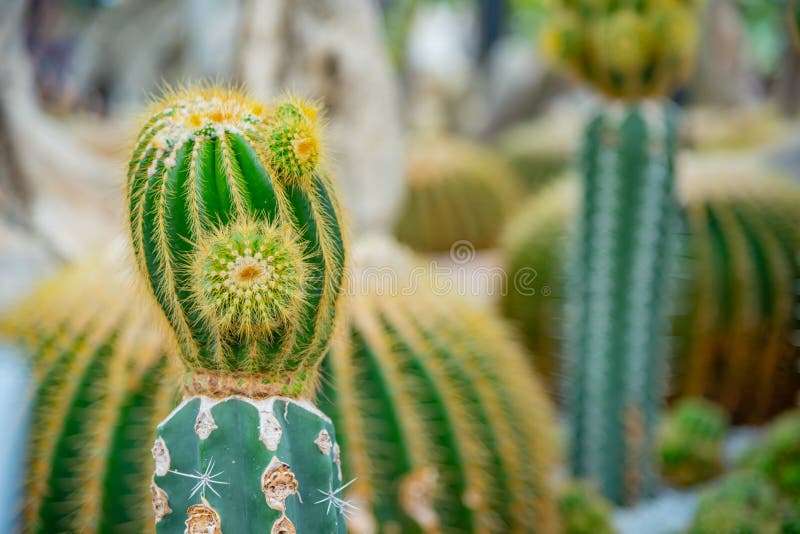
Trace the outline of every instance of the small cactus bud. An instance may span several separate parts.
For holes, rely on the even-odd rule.
[[[269,223],[238,222],[213,233],[200,244],[194,267],[194,291],[197,304],[209,322],[224,335],[259,337],[268,335],[278,327],[296,320],[303,303],[303,292],[305,269],[302,251],[291,232]]]
[[[276,106],[270,123],[271,129],[268,140],[270,152],[270,164],[276,173],[289,180],[301,180],[315,171],[319,163],[321,153],[318,120],[319,110],[311,104],[290,98]]]

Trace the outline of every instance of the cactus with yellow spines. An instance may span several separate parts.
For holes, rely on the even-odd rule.
[[[342,484],[335,451],[338,447],[331,422],[310,403],[317,381],[317,369],[330,341],[343,274],[344,250],[338,199],[321,161],[319,116],[316,107],[289,96],[268,109],[237,90],[210,87],[177,91],[154,104],[139,134],[128,169],[127,199],[130,234],[138,266],[176,335],[185,368],[184,400],[158,427],[153,453],[155,464],[152,487],[157,532],[255,532],[345,532],[344,503],[335,496]]]
[[[5,338],[18,340],[30,355],[33,374],[31,423],[21,519],[24,533],[78,532],[141,533],[153,524],[149,503],[152,460],[148,453],[155,436],[155,425],[168,414],[178,397],[174,383],[180,377],[176,364],[164,357],[171,349],[167,339],[160,335],[158,317],[125,275],[128,270],[115,249],[97,255],[54,276],[34,294],[1,319],[0,330]]]
[[[553,411],[520,350],[497,320],[456,300],[435,297],[428,290],[402,297],[382,296],[372,291],[354,295],[347,321],[340,326],[340,336],[326,359],[320,405],[336,422],[338,448],[346,480],[357,479],[338,496],[359,508],[351,510],[347,525],[351,532],[389,531],[399,524],[410,532],[439,530],[553,532],[557,523],[552,471],[557,465]],[[28,472],[26,532],[76,532],[141,533],[155,530],[151,511],[140,505],[150,497],[151,449],[156,436],[154,424],[168,415],[178,394],[176,347],[152,325],[158,323],[160,311],[153,302],[138,303],[134,286],[118,275],[126,269],[112,256],[93,257],[55,276],[46,286],[3,318],[3,335],[20,341],[32,354],[44,400],[36,401],[36,418],[52,418],[49,427],[36,426],[30,444],[31,456],[38,461]],[[86,349],[110,367],[126,370],[126,386],[122,389],[106,375],[92,377],[92,391],[115,392],[93,398],[79,430],[60,430],[54,425],[74,415],[53,408],[71,405],[72,390],[60,384],[85,381],[82,366],[52,366],[50,362],[69,358],[72,347],[80,346],[89,334],[101,350]],[[105,319],[112,303],[127,310],[111,327],[94,333],[92,326]],[[46,514],[46,522],[38,523],[39,509],[67,511],[63,514]],[[54,449],[54,441],[73,441],[75,449]],[[56,476],[51,474],[51,465],[59,465]],[[107,481],[98,486],[88,479]],[[325,498],[321,492],[311,502]]]
[[[591,85],[607,96],[631,101],[666,95],[690,75],[694,62],[694,50],[697,40],[697,3],[693,0],[647,0],[635,3],[615,2],[608,0],[558,0],[553,7],[553,12],[541,35],[540,43],[546,55],[570,73]]]
[[[418,139],[409,149],[407,168],[407,191],[394,231],[398,240],[420,252],[448,252],[455,242],[468,241],[477,249],[492,248],[509,212],[514,210],[518,180],[514,170],[504,159],[487,148],[466,140],[450,138]]]
[[[723,444],[728,426],[727,414],[719,407],[703,399],[697,398],[685,398],[678,402],[667,415],[661,425],[658,442],[658,451],[661,473],[664,479],[674,486],[690,486],[710,480],[723,471]]]
[[[552,474],[557,461],[553,415],[544,391],[527,368],[523,354],[498,320],[456,298],[434,295],[429,287],[420,287],[412,294],[386,294],[377,288],[360,287],[349,304],[350,312],[324,366],[326,377],[322,398],[329,399],[325,407],[340,428],[346,477],[357,479],[348,490],[353,502],[362,503],[362,511],[369,510],[381,532],[557,532],[558,520]],[[402,265],[404,250],[389,246],[387,263],[370,262],[365,266],[399,265],[392,272],[409,273],[412,268]],[[377,246],[368,242],[373,255]]]
[[[798,300],[794,282],[800,275],[800,263],[794,252],[800,248],[800,188],[788,179],[761,171],[716,164],[695,171],[689,163],[687,176],[680,182],[681,206],[687,235],[685,241],[686,261],[683,268],[679,311],[672,320],[673,350],[674,357],[670,390],[672,397],[703,396],[722,406],[735,422],[759,422],[795,405],[800,376],[794,371],[798,352],[791,339],[798,323],[794,311]],[[500,301],[503,313],[519,325],[536,364],[551,381],[562,371],[558,362],[564,315],[562,309],[571,221],[579,209],[579,194],[576,180],[566,178],[521,208],[518,216],[509,223],[503,242],[505,260],[511,280],[526,266],[536,269],[535,294],[511,291]],[[547,287],[546,295],[538,290]]]

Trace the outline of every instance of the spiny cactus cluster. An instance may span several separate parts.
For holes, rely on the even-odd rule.
[[[273,496],[289,495],[284,504],[299,533],[308,515],[293,517],[295,487],[282,465],[291,465],[304,503],[338,504],[348,512],[348,528],[353,532],[391,531],[392,526],[427,531],[434,525],[442,530],[506,532],[513,527],[529,532],[552,532],[557,523],[552,471],[558,460],[555,449],[555,421],[542,389],[526,368],[523,355],[496,320],[451,299],[439,299],[427,293],[396,298],[372,293],[355,296],[338,341],[323,364],[324,379],[318,405],[336,421],[336,437],[321,417],[311,421],[324,426],[329,437],[308,425],[293,428],[314,409],[280,400],[244,401],[239,417],[255,417],[251,424],[236,427],[256,454],[262,455],[274,445],[282,464],[267,464],[263,470]],[[196,521],[217,521],[214,491],[225,492],[233,475],[235,466],[221,466],[226,455],[218,450],[218,432],[229,432],[230,413],[220,413],[225,402],[193,399],[180,412],[192,429],[191,439],[213,454],[214,464],[188,465],[170,427],[160,427],[158,441],[154,425],[168,415],[178,401],[177,348],[152,325],[159,323],[159,309],[150,301],[139,302],[134,286],[124,278],[127,270],[117,254],[97,255],[55,276],[43,288],[3,318],[3,335],[18,340],[31,352],[39,383],[27,479],[25,533],[74,532],[138,533],[154,531],[154,520],[145,502],[153,499],[158,514],[186,506]],[[338,487],[309,476],[322,470],[299,469],[294,443],[308,444],[306,461],[321,458],[320,446],[341,462],[346,489],[329,497]],[[167,476],[175,495],[189,495],[199,480],[185,475],[206,474],[225,472],[205,485],[205,501],[195,493],[196,502],[162,498]],[[155,455],[158,485],[148,490]],[[254,485],[250,493],[265,502],[264,492]],[[197,418],[199,406],[211,417]],[[260,403],[274,403],[257,412]],[[113,374],[96,370],[117,369]]]
[[[567,534],[613,534],[617,532],[611,524],[612,509],[611,504],[603,498],[597,489],[585,483],[572,481],[559,491],[558,500],[558,506],[562,524],[562,533]]]
[[[344,266],[344,246],[337,198],[321,158],[319,120],[317,107],[295,98],[286,98],[267,108],[237,90],[212,87],[177,91],[154,103],[138,137],[128,169],[127,204],[130,235],[138,267],[175,333],[185,367],[184,400],[159,426],[153,452],[156,463],[151,489],[158,533],[231,531],[240,532],[345,532],[344,506],[334,494],[342,485],[335,434],[330,421],[307,400],[314,393],[317,369],[331,337]],[[328,491],[327,500],[317,500],[316,491]]]
[[[203,389],[209,383],[225,384],[231,393],[296,395],[313,387],[315,370],[330,337],[344,261],[338,202],[325,168],[319,166],[321,155],[318,109],[292,97],[268,108],[234,90],[210,88],[176,92],[154,105],[136,143],[128,173],[128,200],[131,236],[140,270],[148,281],[180,342],[182,358],[192,372],[189,387]]]
[[[795,409],[791,412],[784,414],[769,425],[764,436],[760,440],[754,448],[746,453],[740,462],[741,466],[758,471],[769,478],[781,494],[788,498],[800,508],[800,410]]]
[[[697,40],[696,4],[695,0],[647,0],[636,2],[619,2],[608,0],[560,0],[555,2],[554,11],[541,35],[541,45],[545,53],[571,73],[594,86],[608,96],[630,100],[652,97],[665,96],[689,75],[693,66],[695,45]]]
[[[659,461],[662,477],[671,484],[678,486],[688,486],[707,481],[718,475],[723,469],[723,443],[728,425],[726,415],[719,407],[705,400],[696,398],[687,398],[680,401],[667,415],[660,430],[658,448]]]
[[[556,532],[557,512],[550,479],[556,461],[553,417],[546,395],[526,367],[525,359],[500,322],[454,298],[435,296],[428,287],[417,288],[413,295],[383,293],[379,288],[360,288],[350,303],[349,319],[324,366],[329,378],[320,397],[329,401],[321,406],[331,414],[342,435],[346,478],[356,478],[350,489],[353,501],[363,503],[387,532],[443,532]],[[404,251],[393,247],[388,254],[403,255]]]
[[[421,252],[446,252],[458,241],[468,241],[477,249],[492,247],[509,213],[515,205],[517,178],[514,170],[498,155],[486,148],[465,140],[440,138],[418,140],[409,150],[407,172],[408,191],[397,220],[395,234],[400,241]]]
[[[800,264],[795,253],[800,247],[800,187],[778,176],[717,165],[690,174],[680,185],[687,235],[685,250],[689,257],[683,269],[686,281],[678,313],[672,322],[674,358],[671,391],[673,396],[704,396],[723,406],[735,421],[758,422],[794,404],[800,380],[795,370],[797,351],[790,339],[797,326],[794,310],[797,300],[794,282],[800,275]],[[552,372],[558,369],[559,340],[563,322],[564,277],[571,219],[576,215],[579,198],[576,182],[567,178],[530,201],[510,223],[504,241],[506,264],[512,277],[525,266],[537,269],[537,292],[532,295],[511,291],[500,303],[505,314],[520,325],[538,368]]]
[[[797,509],[789,502],[781,498],[766,476],[757,472],[745,470],[733,473],[701,494],[698,507],[687,534],[794,534],[800,531],[800,516]]]

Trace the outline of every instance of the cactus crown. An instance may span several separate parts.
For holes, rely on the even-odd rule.
[[[546,54],[567,70],[610,97],[634,100],[651,97],[664,96],[685,80],[692,68],[697,34],[694,0],[641,0],[634,2],[621,2],[617,0],[556,0],[550,20],[540,38]]]
[[[313,390],[316,365],[325,352],[332,330],[343,270],[344,250],[337,196],[323,168],[318,108],[295,97],[286,97],[269,108],[233,88],[202,87],[174,92],[154,104],[140,133],[129,165],[127,194],[130,231],[139,267],[176,333],[183,359],[189,369],[187,392],[221,395],[239,393],[257,397],[277,394],[297,396]]]

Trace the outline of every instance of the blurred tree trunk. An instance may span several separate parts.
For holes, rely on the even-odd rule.
[[[240,79],[259,97],[270,99],[286,89],[322,99],[330,122],[327,133],[333,167],[338,176],[345,202],[351,213],[356,232],[389,231],[403,191],[403,159],[396,84],[380,29],[379,14],[372,0],[248,0],[245,10],[240,69]]]

